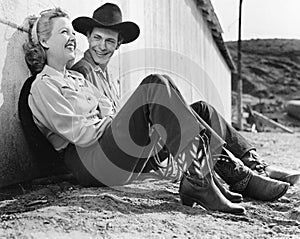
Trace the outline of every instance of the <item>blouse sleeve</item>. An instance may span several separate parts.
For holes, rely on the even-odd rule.
[[[31,95],[29,99],[29,105],[35,117],[45,126],[50,130],[64,138],[68,141],[76,145],[83,147],[87,147],[97,141],[102,135],[105,129],[111,120],[111,117],[105,117],[101,119],[99,117],[91,115],[88,117],[78,114],[76,112],[71,104],[61,93],[59,88],[46,80],[40,80],[35,82],[31,90]]]

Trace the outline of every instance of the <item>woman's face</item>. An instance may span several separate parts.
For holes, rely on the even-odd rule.
[[[64,65],[68,62],[75,59],[76,40],[74,30],[72,26],[71,22],[68,18],[62,17],[59,17],[51,19],[53,28],[51,32],[51,35],[49,39],[44,41],[43,44],[47,51],[47,59],[48,63],[51,61],[57,63],[55,64],[60,64]]]

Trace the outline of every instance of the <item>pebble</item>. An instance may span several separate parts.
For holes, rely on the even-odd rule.
[[[293,209],[290,213],[289,217],[294,220],[296,220],[300,222],[300,209],[296,208],[298,209]]]
[[[279,201],[282,203],[289,203],[292,201],[290,199],[286,197],[283,197],[278,200]]]

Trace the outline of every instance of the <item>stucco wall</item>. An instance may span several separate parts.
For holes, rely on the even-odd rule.
[[[182,91],[188,102],[204,99],[211,103],[222,112],[226,119],[230,121],[230,72],[213,41],[209,31],[193,0],[113,0],[122,8],[124,20],[131,20],[137,23],[141,29],[141,34],[138,40],[131,44],[122,46],[115,55],[111,63],[111,77],[120,82],[120,88],[124,96],[128,96],[145,75],[154,72],[165,73],[173,77]],[[40,172],[29,151],[21,129],[17,113],[17,107],[19,92],[24,81],[29,76],[29,72],[25,64],[22,47],[27,35],[3,22],[7,21],[21,26],[27,15],[36,15],[41,11],[56,6],[67,9],[72,19],[78,16],[92,16],[92,11],[106,1],[96,0],[89,0],[84,3],[78,0],[0,0],[0,98],[0,186],[30,179],[37,176],[44,175],[48,172]],[[78,33],[78,59],[87,46],[85,37]]]

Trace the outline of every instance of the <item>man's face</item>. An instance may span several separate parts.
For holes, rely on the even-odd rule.
[[[97,28],[97,27],[92,30],[91,34],[88,35],[89,49],[90,52],[95,62],[104,68],[105,68],[108,63],[114,52],[118,47],[118,32],[109,29],[101,28]]]

